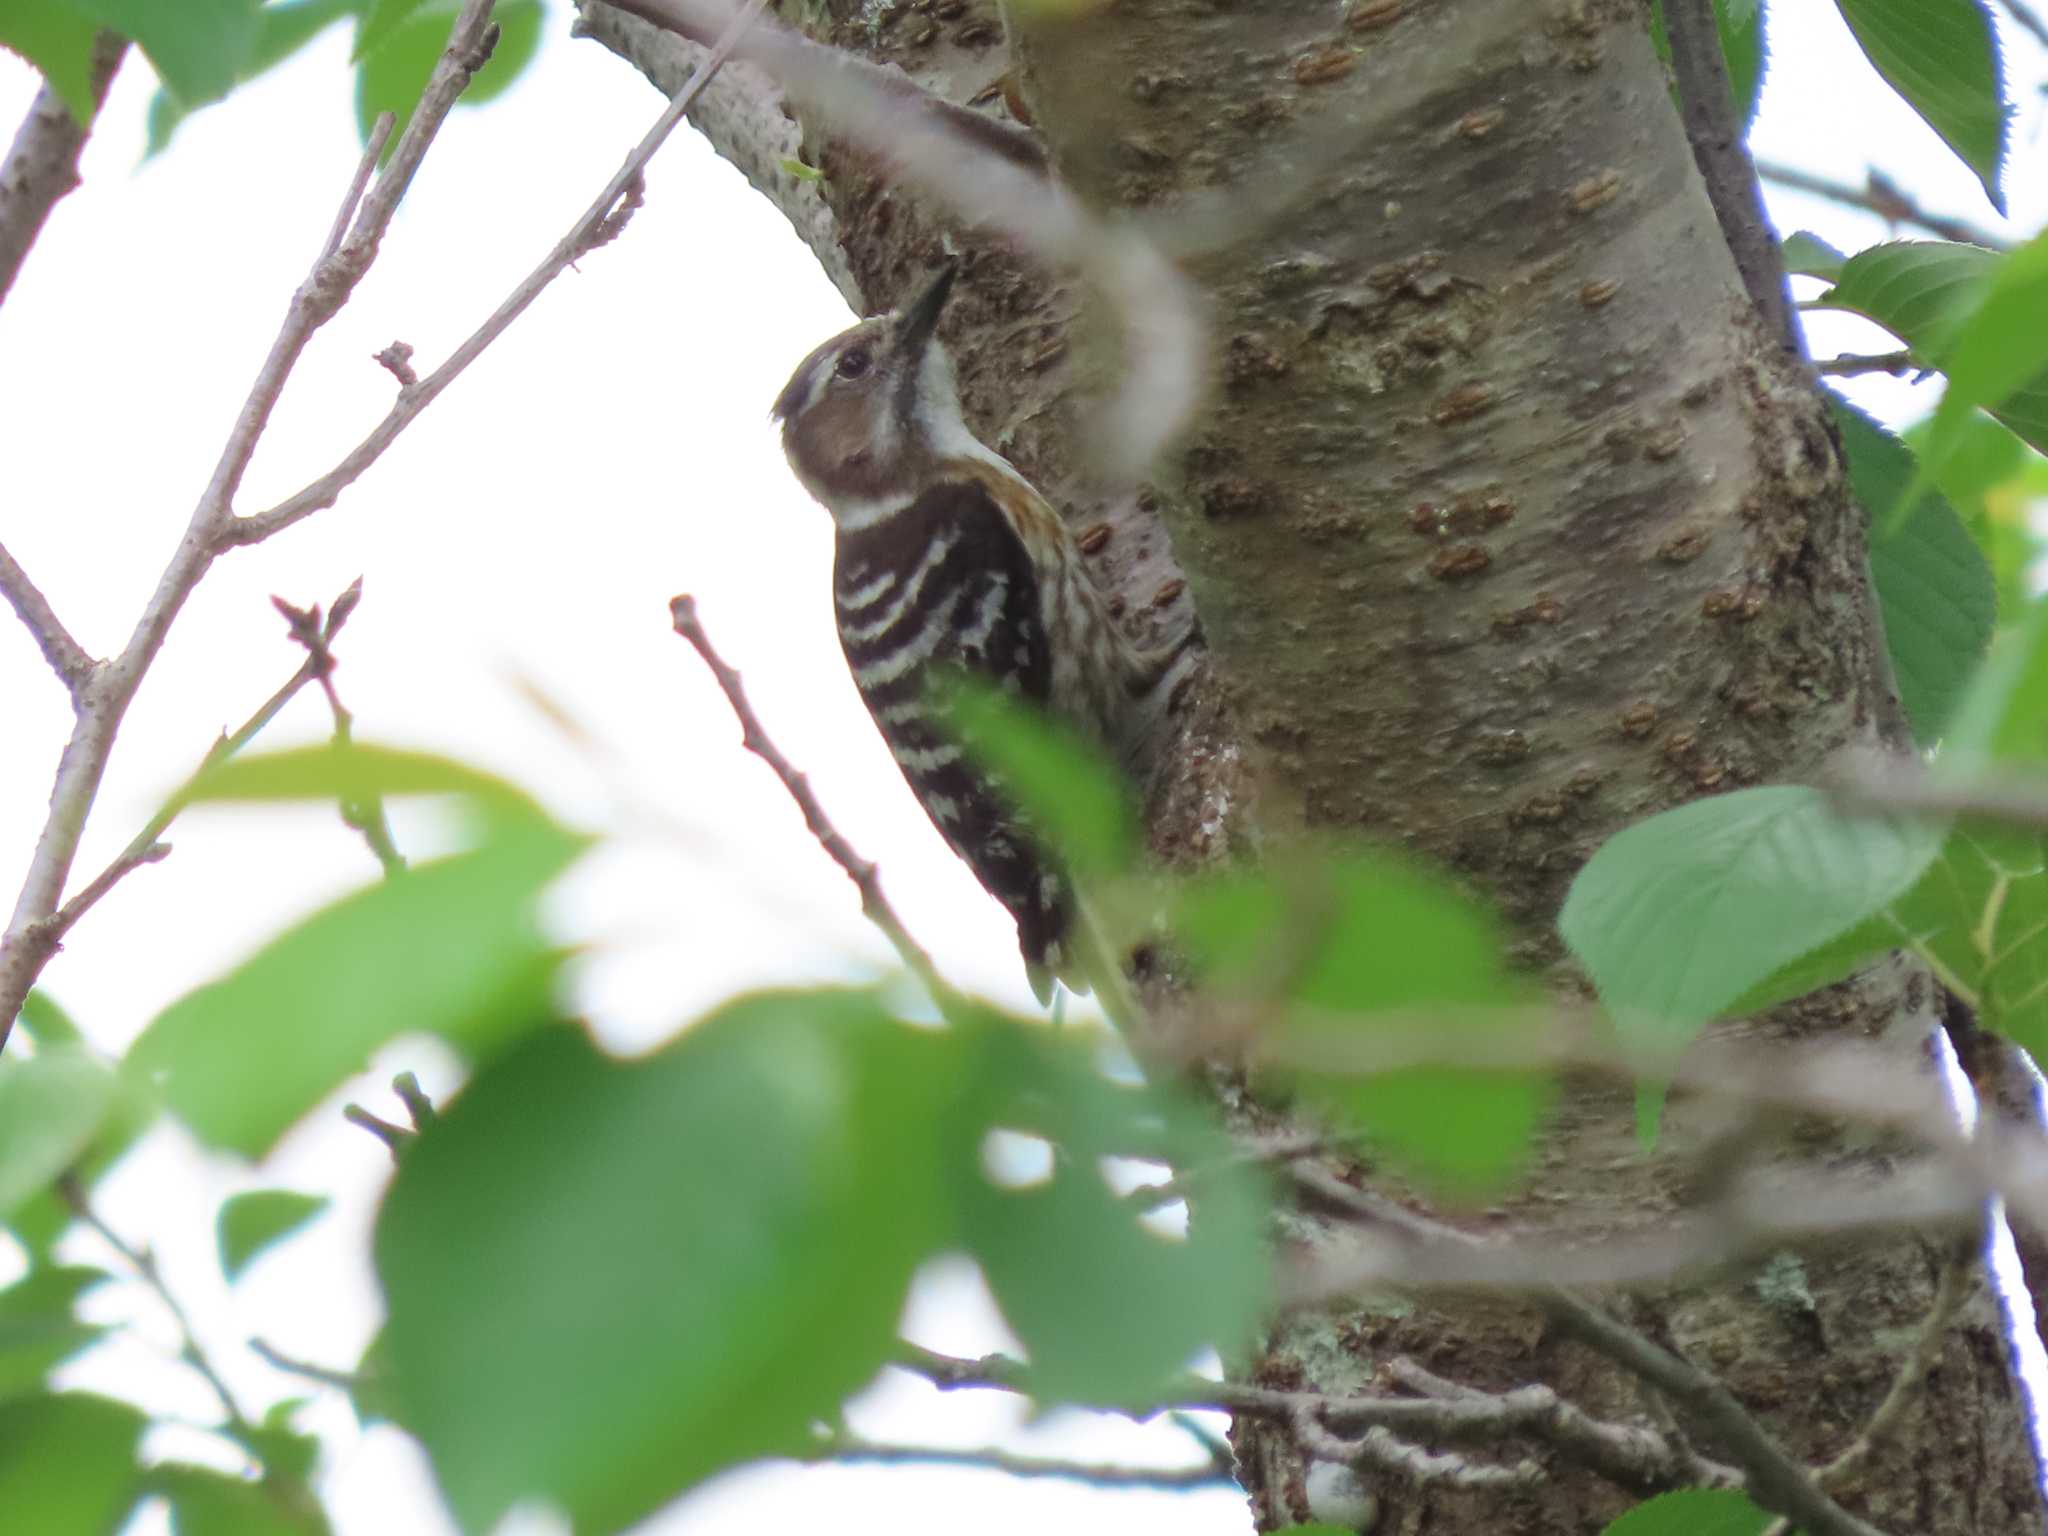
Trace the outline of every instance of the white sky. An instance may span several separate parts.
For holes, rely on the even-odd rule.
[[[340,640],[338,684],[363,738],[444,750],[516,778],[572,821],[616,835],[560,893],[559,928],[591,945],[578,1000],[619,1047],[655,1042],[717,1000],[753,984],[875,975],[889,956],[765,769],[741,751],[724,702],[667,622],[667,598],[688,589],[771,729],[949,975],[1027,1008],[1010,923],[947,852],[904,788],[845,676],[827,603],[829,524],[788,476],[765,411],[795,361],[849,316],[777,214],[686,130],[660,156],[629,232],[561,280],[332,510],[216,568],[181,619],[127,722],[78,865],[80,879],[104,865],[221,730],[238,724],[298,663],[268,596],[324,603],[360,573],[366,597]],[[344,29],[187,124],[166,157],[138,166],[150,79],[131,59],[87,149],[84,189],[60,206],[0,317],[0,536],[95,655],[118,649],[177,537],[356,160]],[[267,506],[323,471],[382,414],[394,386],[369,354],[403,338],[425,372],[484,316],[579,212],[662,105],[638,75],[594,43],[570,41],[559,3],[538,65],[506,99],[450,120],[358,296],[307,352],[253,468],[241,507]],[[260,1174],[230,1165],[165,1132],[108,1183],[101,1213],[132,1239],[150,1241],[248,1408],[299,1392],[237,1344],[259,1335],[289,1353],[346,1367],[376,1322],[366,1237],[387,1159],[330,1108],[313,1115]],[[43,979],[104,1050],[120,1052],[162,1005],[305,912],[375,876],[367,851],[329,813],[208,812],[180,820],[172,859],[134,875],[81,925]],[[882,1526],[908,1536],[974,1527],[993,1536],[1054,1528],[1242,1536],[1249,1524],[1238,1495],[1127,1495],[942,1470],[766,1468],[720,1480],[648,1526],[666,1533]],[[1829,5],[1778,0],[1769,13],[1777,59],[1754,140],[1760,154],[1860,182],[1869,156],[1933,206],[1998,228],[1974,181],[1866,68]],[[69,706],[25,634],[0,611],[0,870],[11,893],[38,829]],[[450,1531],[412,1444],[329,1401],[307,1417],[329,1440],[323,1483],[344,1536]],[[227,1192],[276,1183],[335,1195],[338,1211],[225,1291],[212,1258],[211,1213]],[[971,1446],[1018,1424],[1014,1404],[892,1381],[858,1415],[870,1433]],[[98,1351],[72,1378],[201,1421],[213,1404],[194,1380],[130,1343]],[[1193,1459],[1179,1432],[1065,1416],[1029,1447],[1096,1458]],[[969,1279],[954,1273],[913,1308],[919,1338],[972,1353],[1000,1343]],[[2020,234],[2048,220],[2038,95],[2023,92],[2009,187]],[[1886,234],[1880,222],[1813,199],[1773,194],[1776,217],[1851,250]],[[391,1111],[382,1083],[408,1066],[438,1095],[455,1081],[444,1053],[406,1040],[342,1095]],[[323,739],[329,725],[316,691],[294,702],[263,745]],[[596,749],[579,749],[520,696],[519,679],[538,685],[583,723]],[[1902,381],[1862,380],[1857,397],[1894,422],[1925,406]],[[1816,327],[1815,353],[1884,348],[1872,328],[1830,316]],[[37,81],[0,53],[0,124],[18,122]],[[399,844],[415,857],[434,848],[439,829],[399,808]],[[2016,74],[2043,78],[2040,52],[2015,39]],[[205,1437],[171,1433],[163,1454],[206,1455]],[[166,1321],[137,1303],[146,1337],[167,1341]]]

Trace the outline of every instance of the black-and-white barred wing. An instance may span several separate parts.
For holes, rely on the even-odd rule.
[[[940,483],[905,508],[839,534],[834,581],[835,609],[842,645],[857,686],[910,786],[949,844],[1017,921],[1021,948],[1041,992],[1044,971],[1059,969],[1071,910],[1068,886],[1012,803],[967,756],[930,690],[938,669],[961,666],[1042,707],[1049,699],[1052,669],[1037,576],[1028,554],[983,484],[969,480]]]

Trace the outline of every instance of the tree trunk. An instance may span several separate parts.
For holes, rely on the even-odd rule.
[[[1183,265],[1207,301],[1214,375],[1206,403],[1138,497],[1104,503],[1080,429],[1115,365],[1111,347],[1085,345],[1077,286],[878,177],[819,122],[792,122],[765,76],[735,67],[697,110],[698,127],[788,214],[858,310],[889,308],[949,249],[967,256],[946,335],[976,427],[1082,524],[1111,523],[1102,576],[1130,613],[1164,628],[1193,600],[1214,659],[1205,698],[1151,805],[1153,845],[1175,860],[1217,858],[1245,827],[1340,829],[1398,841],[1464,874],[1508,915],[1529,965],[1556,968],[1555,915],[1571,876],[1602,839],[1639,818],[1709,791],[1813,778],[1835,752],[1904,742],[1866,573],[1864,530],[1816,384],[1760,325],[1737,279],[1635,0],[1262,0],[1136,0],[1001,19],[990,0],[804,0],[783,19],[988,116],[1028,115],[1063,182],[1083,201],[1186,236],[1193,210],[1241,209],[1238,226],[1183,239]],[[1607,1302],[1642,1331],[1712,1371],[1798,1456],[1824,1462],[1858,1434],[1931,1301],[1944,1241],[1910,1236],[1785,1254]],[[1995,1305],[1980,1276],[1916,1406],[1842,1502],[1888,1532],[1967,1536],[2039,1531],[2042,1507]],[[1488,1391],[1542,1381],[1602,1418],[1643,1418],[1644,1389],[1516,1303],[1445,1299],[1294,1315],[1277,1327],[1253,1381],[1333,1392],[1369,1391],[1395,1356]],[[1638,1152],[1627,1098],[1590,1083],[1568,1089],[1523,1192],[1486,1221],[1588,1240],[1650,1228],[1683,1203],[1682,1177],[1707,1128],[1675,1101],[1656,1157]],[[1544,1484],[1507,1493],[1367,1472],[1375,1531],[1591,1532],[1641,1496],[1554,1456]],[[1234,1439],[1257,1527],[1369,1518],[1283,1422],[1244,1417]],[[1895,1038],[1912,1051],[1936,1012],[1926,978],[1899,964],[1750,1027]],[[701,51],[588,0],[585,27],[672,91]],[[1798,1157],[1858,1167],[1878,1156],[1830,1127],[1799,1127]],[[797,156],[825,172],[813,182],[782,167]]]

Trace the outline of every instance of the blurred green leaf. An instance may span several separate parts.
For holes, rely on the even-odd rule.
[[[292,55],[335,21],[358,12],[367,0],[286,0],[262,6],[256,15],[256,29],[248,57],[237,77],[237,85],[257,77]],[[180,123],[194,108],[161,87],[152,97],[148,112],[146,158],[164,150]]]
[[[1998,259],[1977,303],[1958,318],[1952,337],[1939,349],[1938,360],[1948,380],[1928,431],[1927,458],[1936,473],[1959,444],[1971,413],[1978,408],[1991,409],[2026,437],[2037,402],[2031,397],[2043,376],[2040,337],[2048,332],[2048,236],[2043,234]]]
[[[2020,613],[2029,599],[2029,573],[2047,546],[2031,526],[2030,509],[2048,490],[2048,463],[2002,421],[1974,413],[1953,436],[1947,457],[1935,476],[1937,486],[1953,507],[1991,569],[1998,614]],[[1920,453],[1928,423],[1924,420],[1902,434],[1909,447]]]
[[[12,1286],[0,1290],[0,1402],[39,1391],[51,1369],[99,1339],[107,1329],[81,1321],[75,1314],[75,1302],[87,1291],[111,1278],[105,1271],[88,1267],[44,1265],[33,1268]]]
[[[259,0],[78,0],[79,8],[110,29],[132,39],[148,57],[167,90],[189,106],[212,101],[226,94],[243,70],[256,35]]]
[[[40,1047],[83,1045],[83,1035],[75,1021],[46,991],[38,988],[29,992],[18,1017],[19,1024],[27,1030],[30,1039]]]
[[[1105,1404],[1142,1402],[1207,1347],[1235,1359],[1254,1339],[1271,1287],[1265,1231],[1272,1203],[1262,1175],[1242,1163],[1208,1111],[1166,1086],[1134,1086],[1108,1081],[1089,1041],[1007,1019],[989,1019],[966,1039],[973,1048],[965,1092],[970,1142],[947,1162],[955,1170],[965,1242],[1031,1363],[1030,1391],[1040,1400]],[[1104,1164],[1142,1149],[1153,1160],[1200,1173],[1191,1222],[1176,1233],[1160,1215],[1147,1216],[1110,1185]],[[1048,1141],[1053,1162],[1049,1179],[1020,1186],[991,1179],[983,1166],[983,1137],[991,1127],[1020,1131]]]
[[[1839,250],[1810,232],[1801,230],[1786,238],[1782,244],[1782,257],[1788,273],[1822,278],[1837,281],[1848,258]]]
[[[6,1219],[29,1198],[47,1189],[89,1149],[116,1098],[115,1077],[106,1066],[77,1048],[58,1047],[25,1057],[15,1051],[0,1057],[0,1219]]]
[[[149,1089],[111,1071],[95,1056],[90,1059],[110,1076],[113,1097],[88,1145],[73,1160],[68,1171],[88,1193],[108,1170],[117,1164],[155,1122],[160,1109]],[[48,1253],[76,1218],[55,1187],[47,1187],[18,1205],[11,1214],[0,1218],[32,1254]]]
[[[233,1196],[223,1203],[217,1216],[217,1237],[221,1267],[227,1279],[232,1283],[259,1254],[324,1213],[332,1202],[325,1197],[279,1189],[253,1191]]]
[[[1073,872],[1080,876],[1121,874],[1130,868],[1136,843],[1129,791],[1121,775],[1073,730],[975,677],[959,673],[942,685],[942,708],[978,763]]]
[[[400,1420],[427,1445],[441,1486],[466,1530],[484,1530],[521,1498],[543,1498],[564,1510],[579,1530],[618,1530],[712,1473],[754,1457],[801,1449],[808,1427],[869,1381],[888,1355],[912,1270],[945,1236],[940,1138],[956,1066],[949,1037],[896,1024],[866,993],[792,992],[744,998],[643,1059],[612,1061],[573,1028],[550,1028],[484,1068],[405,1155],[379,1220],[374,1252],[388,1302],[387,1345]]]
[[[202,1139],[217,1147],[260,1156],[298,1118],[355,1071],[386,1041],[409,1032],[434,1033],[475,1060],[487,1056],[547,1017],[558,956],[547,944],[534,921],[537,897],[585,847],[588,840],[546,821],[505,821],[472,852],[420,864],[334,903],[281,934],[221,980],[187,994],[155,1018],[129,1053],[129,1068],[161,1083],[169,1105]]]
[[[1963,780],[1996,767],[2036,765],[2048,762],[2048,603],[2035,602],[2021,616],[2019,622],[1999,635],[1965,693],[1932,771],[1951,780]]]
[[[367,50],[359,37],[355,104],[359,132],[365,143],[378,116],[389,110],[397,121],[391,144],[396,144],[451,34],[458,7],[450,0],[425,0],[421,6],[397,22]],[[502,0],[492,14],[501,34],[489,61],[473,78],[461,99],[463,105],[481,105],[503,93],[525,70],[537,53],[545,14],[540,0]]]
[[[2003,214],[2007,208],[2001,182],[2011,108],[2006,96],[2004,71],[1988,9],[1980,0],[1836,0],[1846,22],[1869,61],[1892,88],[1931,127],[1978,178],[1992,206]]]
[[[359,62],[393,36],[402,25],[416,15],[429,0],[367,0],[367,7],[357,31],[351,55],[352,62]],[[452,18],[453,9],[444,7]]]
[[[322,1536],[331,1527],[307,1491],[245,1480],[207,1467],[169,1462],[149,1469],[146,1475],[149,1490],[164,1497],[170,1507],[172,1536]]]
[[[1631,1509],[1604,1527],[1601,1536],[1760,1536],[1773,1519],[1739,1491],[1719,1489],[1690,1489],[1659,1495]]]
[[[92,45],[98,26],[76,0],[10,0],[0,8],[0,44],[20,55],[42,72],[78,122],[90,125],[95,113],[92,86]]]
[[[25,1397],[0,1404],[0,1505],[10,1530],[38,1536],[106,1536],[118,1527],[137,1494],[136,1451],[147,1421],[140,1411],[124,1403],[79,1392]]]
[[[456,761],[433,755],[371,745],[327,744],[228,759],[202,771],[173,797],[173,803],[363,800],[410,795],[453,795],[466,797],[490,813],[540,819],[544,814],[528,795],[506,781]]]
[[[1493,1187],[1519,1164],[1550,1098],[1547,1075],[1518,1066],[1488,1067],[1489,1057],[1514,1058],[1513,1038],[1527,1024],[1513,1011],[1530,1000],[1527,989],[1507,974],[1500,931],[1490,915],[1444,880],[1393,854],[1359,852],[1228,875],[1196,884],[1179,898],[1172,926],[1203,972],[1205,988],[1257,1000],[1287,1000],[1259,1042],[1264,1055],[1286,1065],[1299,1091],[1342,1125],[1363,1131],[1383,1155],[1452,1194]],[[1447,1063],[1345,1071],[1346,1055],[1371,1061],[1375,1050],[1427,1055],[1427,1035],[1458,1039]]]
[[[1877,915],[1911,888],[1940,851],[1944,829],[1932,822],[1839,818],[1822,792],[1802,786],[1771,786],[1693,801],[1625,828],[1596,850],[1571,887],[1559,920],[1559,931],[1595,982],[1624,1039],[1656,1058],[1670,1059],[1708,1022],[1787,967]]]
[[[1935,741],[1946,727],[1988,645],[1996,621],[1996,595],[1990,567],[1952,508],[1941,496],[1929,496],[1896,526],[1872,525],[1870,561],[1892,668],[1915,739],[1924,746]],[[1915,472],[1913,455],[1903,444],[1854,406],[1831,394],[1830,401],[1847,456],[1852,490],[1864,509],[1887,509],[1899,501]]]

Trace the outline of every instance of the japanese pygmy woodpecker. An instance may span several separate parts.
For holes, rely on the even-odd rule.
[[[798,478],[831,515],[837,531],[833,587],[838,633],[857,688],[913,791],[952,848],[1015,918],[1028,975],[1043,1001],[1052,976],[1073,977],[1074,893],[1016,808],[965,752],[931,686],[936,673],[955,667],[980,675],[1071,725],[1115,754],[1127,754],[1131,717],[1159,683],[1177,652],[1140,650],[1117,627],[1062,518],[1017,470],[965,426],[951,364],[934,333],[956,271],[949,264],[907,307],[863,321],[806,356],[774,404],[786,454]]]

